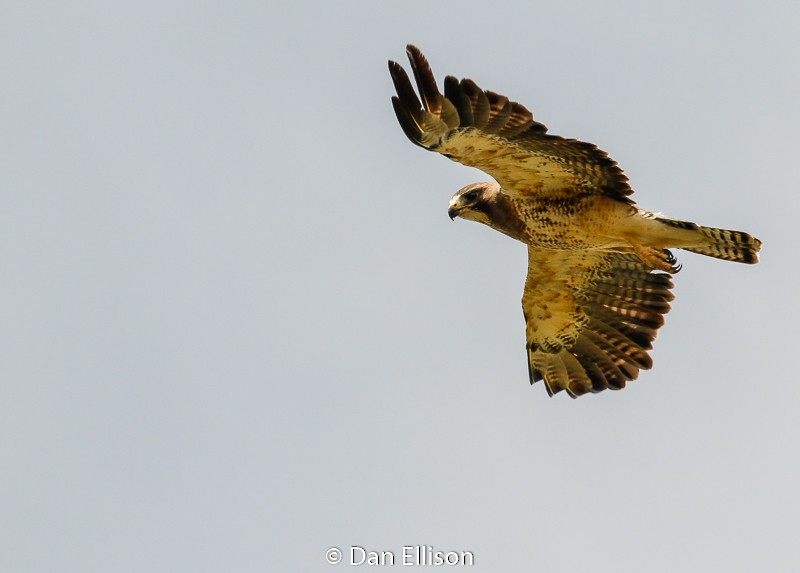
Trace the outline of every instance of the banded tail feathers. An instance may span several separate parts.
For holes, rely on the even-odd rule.
[[[756,264],[759,260],[758,254],[762,244],[760,240],[745,232],[707,227],[688,222],[671,219],[664,217],[658,217],[657,220],[670,226],[697,231],[706,239],[705,244],[689,247],[680,247],[684,250],[724,260],[748,264]]]

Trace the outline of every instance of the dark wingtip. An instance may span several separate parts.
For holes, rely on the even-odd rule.
[[[413,88],[410,79],[402,66],[399,63],[389,60],[389,71],[398,97],[400,101],[409,113],[414,113],[422,109],[422,105]]]
[[[465,127],[472,126],[474,122],[471,101],[460,86],[458,79],[451,75],[447,75],[444,81],[444,88],[445,98],[449,100],[455,108],[458,115],[459,123],[460,127]]]
[[[541,381],[543,378],[539,372],[533,367],[532,361],[530,355],[532,350],[529,345],[527,348],[527,362],[529,378],[530,385],[532,385],[539,381]]]
[[[398,120],[405,134],[412,143],[421,146],[420,140],[421,138],[422,132],[417,123],[414,119],[408,108],[404,106],[399,97],[393,95],[392,99],[392,103]]]
[[[420,50],[410,43],[407,47],[407,53],[422,104],[425,110],[429,111],[436,115],[442,114],[443,98],[437,87],[436,81],[429,63]]]

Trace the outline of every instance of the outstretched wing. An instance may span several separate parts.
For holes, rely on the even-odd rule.
[[[441,153],[458,162],[481,169],[496,179],[507,193],[520,197],[536,194],[603,193],[629,203],[632,191],[623,172],[607,154],[592,144],[548,134],[546,126],[533,120],[532,114],[524,106],[496,93],[480,89],[472,80],[447,76],[444,83],[445,95],[440,94],[428,61],[415,46],[407,45],[407,52],[421,100],[417,96],[404,69],[395,62],[389,61],[389,69],[398,95],[391,98],[401,127],[412,142],[427,149]]]
[[[556,251],[529,247],[529,267],[522,302],[526,323],[528,364],[531,384],[543,379],[550,396],[565,389],[573,398],[588,392],[623,388],[628,380],[636,380],[640,369],[648,369],[653,365],[648,352],[674,297],[670,290],[673,285],[668,274],[652,272],[633,254],[592,251]]]

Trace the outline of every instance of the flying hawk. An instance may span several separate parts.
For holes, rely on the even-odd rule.
[[[672,219],[638,208],[630,197],[633,191],[618,164],[592,144],[553,135],[523,106],[491,91],[481,89],[471,80],[446,76],[442,96],[429,64],[418,48],[409,44],[407,52],[417,87],[418,97],[403,67],[390,60],[389,67],[397,95],[391,98],[400,125],[411,142],[463,164],[479,168],[497,181],[470,184],[457,192],[450,201],[448,215],[480,222],[528,245],[528,272],[522,299],[526,328],[530,384],[543,379],[549,395],[565,390],[573,397],[609,389],[620,389],[652,365],[649,351],[673,299],[671,275],[681,269],[668,248],[679,248],[721,259],[752,264],[757,262],[761,241],[746,233],[700,226],[694,223]]]

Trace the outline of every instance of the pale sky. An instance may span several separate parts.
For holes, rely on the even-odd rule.
[[[707,572],[799,571],[800,449],[796,240],[800,5],[792,2],[283,2],[6,2],[0,20],[0,190],[2,381],[0,427],[0,571],[41,573],[347,571],[350,546],[402,554],[405,544],[474,553],[473,571]],[[520,300],[526,269],[526,247],[479,224],[447,219],[448,198],[463,185],[488,177],[410,144],[393,116],[387,59],[403,62],[409,41],[423,49],[437,77],[466,76],[527,106],[553,133],[595,142],[622,165],[642,207],[706,225],[749,231],[764,241],[761,264],[751,268],[678,251],[677,298],[651,353],[656,365],[624,390],[571,399],[528,384]],[[324,555],[333,546],[345,551],[345,562],[329,566]]]

